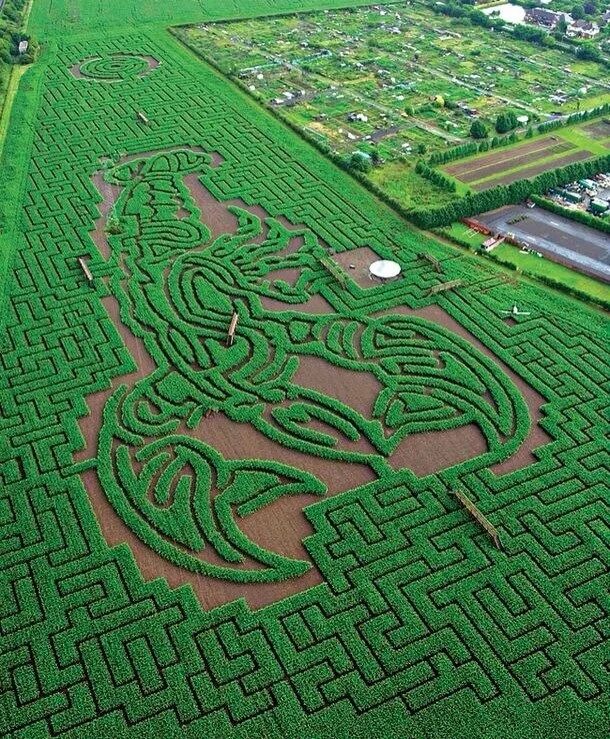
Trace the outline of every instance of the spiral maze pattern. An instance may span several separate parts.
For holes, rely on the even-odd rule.
[[[116,54],[111,54],[105,56],[88,59],[82,62],[78,67],[82,76],[88,79],[106,82],[118,82],[132,79],[143,76],[150,71],[150,64],[148,60],[138,55]]]

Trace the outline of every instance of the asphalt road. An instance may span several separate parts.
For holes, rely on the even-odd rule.
[[[486,225],[496,233],[511,234],[517,239],[550,258],[610,283],[610,235],[542,209],[538,207],[531,209],[523,205],[512,205],[478,215],[477,220]],[[525,216],[524,220],[513,223],[508,222],[521,216]]]

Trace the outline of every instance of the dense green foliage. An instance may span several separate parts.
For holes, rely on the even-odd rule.
[[[24,15],[28,0],[3,0],[0,4],[0,115],[4,113],[5,98],[13,65],[18,64],[29,64],[34,60],[37,52],[37,45],[28,34],[24,32]],[[19,45],[21,41],[28,41],[28,46],[27,50],[20,52]]]
[[[174,0],[170,3],[157,0],[108,0],[100,3],[84,0],[35,0],[31,18],[31,26],[34,33],[57,37],[73,34],[77,35],[92,30],[103,31],[134,28],[149,24],[163,27],[172,24],[196,23],[206,20],[253,17],[320,9],[345,7],[345,0],[205,0]],[[353,0],[350,5],[369,5],[369,0]]]
[[[446,176],[444,173],[436,169],[430,167],[424,162],[420,160],[416,166],[416,172],[432,182],[437,186],[441,188],[452,192],[456,190],[456,186],[455,181]]]
[[[478,139],[485,139],[488,135],[488,130],[484,123],[479,120],[475,120],[472,124],[470,130],[470,134],[473,138]]]
[[[500,134],[506,133],[517,127],[517,119],[516,114],[512,111],[508,111],[499,114],[496,120],[495,127],[496,131]]]
[[[603,413],[609,361],[605,317],[537,286],[509,284],[497,268],[411,231],[407,225],[348,176],[158,28],[116,35],[105,32],[55,40],[20,86],[3,161],[3,230],[13,250],[0,369],[0,724],[11,738],[54,736],[191,736],[211,738],[468,736],[604,736],[608,723],[608,505]],[[229,458],[198,438],[209,410],[275,445],[326,465],[369,466],[373,481],[330,496],[315,473],[274,459]],[[246,523],[288,497],[317,494],[302,513],[312,529],[304,543],[307,561],[289,558],[245,535]],[[206,612],[189,585],[193,570],[209,590],[247,578],[258,588],[299,576],[312,564],[323,582],[254,611],[240,598]],[[381,389],[368,412],[297,381],[296,372],[307,357],[376,381]],[[54,3],[48,20],[60,29],[92,26],[136,21],[133,3]],[[144,579],[129,543],[109,547],[108,532],[118,521],[184,575],[185,587],[170,587],[164,578]],[[342,255],[365,247],[401,263],[402,278],[389,284],[357,283],[355,271],[329,266]],[[448,465],[441,456],[443,434],[475,425],[487,451]],[[429,439],[434,472],[420,476],[391,460],[392,448],[422,435]],[[455,500],[456,487],[466,492],[499,530],[504,548],[499,552]],[[171,6],[143,4],[143,19],[167,20]],[[101,430],[86,441],[80,428],[89,427],[102,400]],[[106,507],[101,516],[87,474],[100,480]],[[546,434],[529,457],[536,412]],[[232,311],[240,316],[234,343],[224,346]],[[507,318],[504,312],[516,301],[531,314]],[[433,295],[430,288],[456,279],[462,286]],[[94,277],[89,285],[76,259],[84,255]],[[130,353],[123,339],[131,333],[143,348]],[[179,2],[176,15],[203,12]],[[35,24],[44,29],[43,2]],[[190,177],[205,194],[198,201]],[[438,260],[439,273],[421,253]]]

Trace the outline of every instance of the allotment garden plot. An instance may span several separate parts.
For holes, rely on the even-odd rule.
[[[412,232],[395,215],[166,33],[152,30],[131,35],[75,38],[48,50],[48,64],[31,83],[41,96],[34,126],[16,119],[32,136],[32,153],[24,183],[0,371],[2,394],[0,490],[1,693],[8,731],[17,736],[62,734],[247,736],[342,735],[377,717],[390,737],[432,721],[460,723],[466,710],[482,734],[491,722],[528,726],[531,715],[561,712],[600,727],[607,688],[608,548],[605,450],[602,433],[608,358],[602,317]],[[373,284],[365,275],[367,259],[397,260],[403,271],[397,281]],[[465,494],[499,534],[500,549],[459,500]],[[516,300],[525,313],[511,315]]]
[[[424,5],[396,3],[392,5],[216,24],[178,29],[177,34],[196,51],[248,87],[251,93],[324,145],[347,157],[357,150],[386,163],[375,165],[371,178],[404,204],[420,207],[452,196],[425,182],[411,170],[416,158],[468,141],[473,119],[482,120],[492,131],[497,115],[510,108],[528,125],[546,120],[553,114],[569,114],[609,99],[610,87],[604,67],[594,63],[581,64],[565,51],[534,46],[504,34],[468,25],[436,13]],[[559,90],[557,69],[570,68],[563,76]]]

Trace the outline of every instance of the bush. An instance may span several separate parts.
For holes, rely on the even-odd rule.
[[[372,166],[371,158],[366,154],[362,152],[354,152],[349,159],[347,165],[348,169],[365,173],[371,170]]]
[[[479,120],[475,120],[472,124],[470,130],[470,137],[477,139],[485,139],[488,135],[488,130],[484,123]]]
[[[517,119],[515,113],[511,111],[507,111],[499,114],[496,119],[495,128],[498,133],[506,133],[516,128],[518,124]]]

